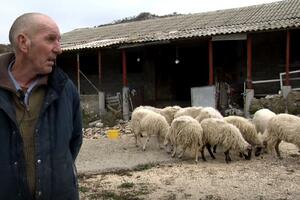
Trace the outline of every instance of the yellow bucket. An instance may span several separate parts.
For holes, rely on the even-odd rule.
[[[111,130],[107,130],[107,137],[110,139],[115,139],[119,138],[120,132],[118,129],[109,129]]]

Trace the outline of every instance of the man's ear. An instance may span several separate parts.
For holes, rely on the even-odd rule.
[[[20,51],[26,53],[28,52],[28,49],[30,45],[30,41],[28,37],[24,34],[19,34],[17,37],[17,43]]]

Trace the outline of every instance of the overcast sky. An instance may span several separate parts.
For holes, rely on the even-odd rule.
[[[8,43],[8,35],[9,29],[15,18],[24,13],[29,12],[39,12],[47,14],[55,20],[59,26],[62,33],[70,31],[77,28],[91,27],[112,22],[119,19],[135,16],[142,12],[149,12],[158,15],[164,15],[176,12],[181,14],[196,13],[207,11],[218,10],[222,9],[239,7],[264,3],[274,2],[279,0],[51,0],[47,1],[41,0],[6,0],[1,2],[0,13],[0,43]]]

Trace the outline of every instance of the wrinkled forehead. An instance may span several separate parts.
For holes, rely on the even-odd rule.
[[[58,26],[50,17],[42,15],[38,15],[37,17],[36,15],[32,22],[32,33],[36,34],[39,33],[48,32],[54,34],[60,35],[60,32]]]

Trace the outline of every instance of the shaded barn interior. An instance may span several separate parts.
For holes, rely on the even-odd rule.
[[[133,98],[135,107],[142,104],[160,107],[170,105],[191,106],[191,88],[209,85],[208,39],[198,39],[194,39],[177,41],[147,45],[143,44],[134,46],[96,49],[81,50],[77,52],[79,56],[79,67],[82,72],[89,80],[85,79],[83,75],[80,75],[80,94],[97,94],[97,92],[90,83],[106,94],[114,95],[118,92],[122,93],[122,88],[124,84],[122,52],[124,51],[126,56],[126,80],[130,89],[135,91],[135,95]],[[213,41],[213,84],[224,82],[228,85],[228,90],[224,91],[229,99],[229,103],[233,103],[240,107],[243,107],[243,96],[245,85],[247,78],[247,40],[226,40],[222,41]],[[267,32],[253,33],[252,60],[252,80],[280,79],[278,74],[285,71],[286,55],[286,31],[273,31]],[[77,54],[66,51],[59,57],[58,62],[74,81],[78,86],[77,59]],[[299,70],[300,68],[299,54],[300,50],[300,29],[290,30],[291,34],[290,61],[290,71]],[[260,84],[253,84],[256,97],[261,97],[267,94],[276,94],[280,88],[279,81],[275,82]],[[291,85],[294,87],[299,86],[299,81],[291,79]]]
[[[182,43],[133,48],[126,49],[126,60],[128,87],[136,91],[134,99],[135,106],[143,104],[151,105],[161,107],[168,105],[173,105],[190,106],[190,100],[191,96],[190,91],[190,87],[205,86],[208,82],[208,62],[207,43],[202,41],[198,41],[191,44]],[[101,67],[99,67],[98,59],[99,55],[97,50],[80,51],[80,71],[100,90],[112,95],[121,91],[123,83],[122,80],[122,49],[101,49]],[[77,84],[77,76],[75,72],[77,67],[76,60],[76,54],[72,54],[64,53],[58,60],[58,65],[63,66],[63,68],[69,75]],[[81,94],[97,94],[95,90],[85,78],[81,74],[80,79],[80,90]],[[180,63],[174,63],[177,58]]]

